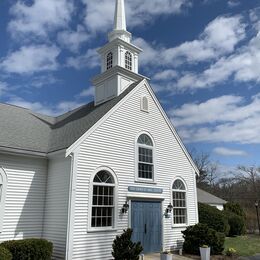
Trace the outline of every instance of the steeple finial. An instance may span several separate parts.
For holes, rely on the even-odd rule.
[[[124,0],[116,0],[115,12],[114,21],[114,30],[122,30],[126,31],[126,20],[125,9],[125,5]]]
[[[116,0],[115,10],[114,23],[114,27],[112,32],[108,34],[109,40],[110,42],[117,38],[118,38],[125,41],[129,43],[131,40],[131,33],[129,33],[126,29],[126,21],[125,4],[124,0]]]

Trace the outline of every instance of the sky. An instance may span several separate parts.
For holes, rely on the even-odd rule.
[[[260,166],[260,0],[125,0],[126,6],[128,31],[133,34],[133,43],[143,49],[139,63],[140,73],[150,78],[151,85],[182,139],[189,150],[195,149],[210,154],[212,159],[227,169],[234,167],[239,164]],[[0,102],[25,107],[40,113],[56,116],[93,100],[93,89],[91,78],[100,73],[100,61],[96,50],[107,43],[107,33],[112,30],[115,0],[0,0]]]

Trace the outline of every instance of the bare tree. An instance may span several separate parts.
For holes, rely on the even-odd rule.
[[[199,152],[195,149],[193,149],[190,153],[193,160],[197,166],[199,171],[199,175],[197,178],[197,183],[204,183],[208,181],[206,179],[208,174],[208,169],[210,162],[210,156],[208,153],[200,152]]]
[[[255,199],[259,199],[260,195],[259,185],[260,181],[260,167],[253,166],[249,167],[241,165],[239,167],[238,165],[237,171],[235,174],[235,179],[248,185],[250,194],[252,194],[252,198],[255,197]]]

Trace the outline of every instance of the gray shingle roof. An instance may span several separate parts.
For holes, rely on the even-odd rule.
[[[215,196],[212,194],[198,188],[197,189],[197,196],[198,202],[208,204],[225,204],[228,202],[220,198]]]
[[[47,153],[56,151],[67,148],[76,141],[111,109],[130,92],[142,81],[140,80],[130,86],[119,96],[96,107],[92,101],[90,103],[58,117],[52,117],[39,114],[24,108],[6,104],[0,104],[0,147],[18,149],[43,153]]]

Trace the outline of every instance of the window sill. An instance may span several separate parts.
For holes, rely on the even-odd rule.
[[[86,231],[89,233],[104,232],[113,232],[117,231],[117,228],[90,228]]]
[[[172,228],[186,228],[190,225],[186,224],[174,224],[173,223]]]
[[[148,180],[144,179],[136,179],[135,182],[138,183],[154,184],[156,184],[158,183],[153,180],[152,180],[146,179]]]

